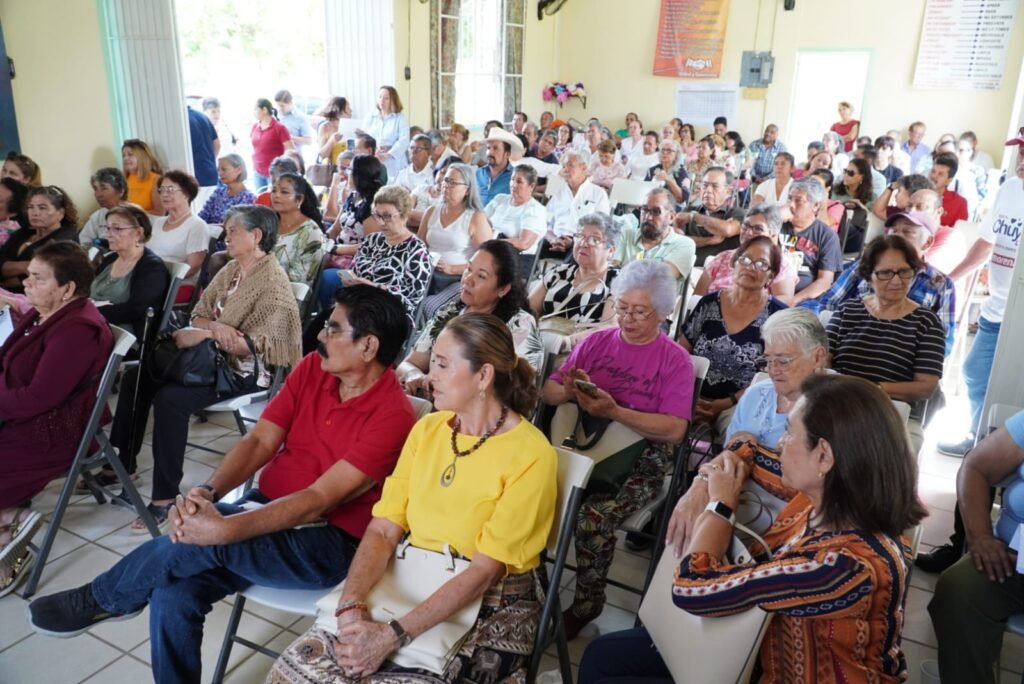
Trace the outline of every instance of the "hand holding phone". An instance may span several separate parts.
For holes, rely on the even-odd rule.
[[[340,276],[343,284],[348,283],[354,281],[356,277],[354,273],[351,269],[342,269],[340,272]]]
[[[591,398],[598,398],[598,387],[593,383],[578,379],[573,381],[576,388]]]

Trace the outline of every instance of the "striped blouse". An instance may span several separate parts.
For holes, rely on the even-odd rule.
[[[920,306],[903,318],[892,320],[878,319],[870,313],[861,299],[855,298],[846,302],[830,320],[827,329],[833,369],[840,373],[866,379],[872,382],[910,382],[917,373],[942,376],[945,346],[945,332],[939,319],[932,311]]]
[[[775,614],[758,655],[761,684],[812,682],[853,684],[903,681],[907,675],[906,662],[900,646],[900,635],[904,619],[904,604],[909,585],[910,551],[905,541],[861,530],[819,531],[810,528],[811,500],[799,493],[782,511],[764,538],[775,553],[772,561],[729,567],[704,552],[684,558],[673,586],[674,604],[696,615],[710,617],[731,615],[757,606]]]

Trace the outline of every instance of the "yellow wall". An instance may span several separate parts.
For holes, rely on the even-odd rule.
[[[867,49],[873,53],[861,117],[866,133],[879,134],[891,128],[903,129],[915,119],[925,120],[932,141],[944,132],[976,131],[980,145],[998,160],[1009,128],[1017,77],[1024,55],[1024,10],[1019,11],[1011,35],[1002,88],[998,91],[924,91],[911,89],[925,0],[807,0],[799,0],[794,11],[783,11],[782,0],[731,0],[721,81],[737,83],[743,50],[771,50],[776,59],[774,81],[763,100],[739,99],[737,120],[729,124],[750,140],[770,121],[785,127],[792,95],[796,54],[799,49]],[[659,0],[588,0],[566,3],[559,14],[558,53],[560,81],[583,81],[589,93],[587,110],[573,100],[561,112],[579,118],[595,116],[619,125],[627,111],[636,111],[649,128],[658,127],[674,115],[676,79],[651,75],[660,6]],[[805,141],[787,141],[792,148],[802,151]]]
[[[44,182],[61,186],[68,192],[82,213],[91,211],[96,207],[89,184],[89,175],[102,166],[120,166],[120,154],[115,142],[96,0],[0,0],[0,20],[8,53],[16,62],[16,76],[12,84],[22,151],[40,164]]]

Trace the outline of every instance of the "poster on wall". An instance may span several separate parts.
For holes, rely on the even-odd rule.
[[[716,117],[723,116],[730,121],[736,121],[738,84],[717,83],[697,84],[681,82],[676,87],[676,116],[683,120],[696,125],[710,127]]]
[[[655,49],[653,75],[687,79],[719,78],[720,74],[729,7],[729,0],[661,0],[658,34]]]
[[[1020,0],[927,0],[919,45],[913,86],[918,89],[969,90],[998,90],[1001,86],[1011,31]]]

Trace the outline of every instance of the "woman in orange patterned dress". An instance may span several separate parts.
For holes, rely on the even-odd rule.
[[[739,441],[700,471],[707,480],[711,503],[698,520],[670,592],[677,607],[707,618],[730,615],[758,607],[773,614],[752,681],[763,683],[802,682],[861,684],[904,681],[907,673],[900,640],[911,558],[903,532],[925,516],[916,494],[916,468],[902,422],[885,393],[870,382],[840,375],[815,375],[803,382],[802,395],[790,413],[779,460],[773,465],[770,453]],[[591,643],[580,665],[579,684],[620,680],[673,681],[643,628],[607,635]],[[731,517],[751,468],[760,484],[774,493],[793,495],[764,537],[774,556],[772,560],[732,566],[722,560],[733,533]]]

